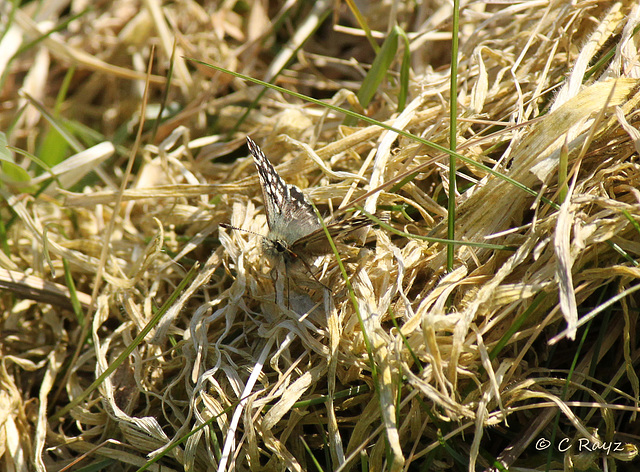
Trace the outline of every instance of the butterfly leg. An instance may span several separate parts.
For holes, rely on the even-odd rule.
[[[288,268],[286,264],[284,264],[285,270],[286,290],[286,297],[287,297],[286,301],[286,305],[287,309],[290,309],[290,280],[288,272]]]

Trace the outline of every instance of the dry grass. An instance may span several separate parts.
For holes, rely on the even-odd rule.
[[[193,2],[166,3],[108,2],[82,12],[76,4],[28,3],[15,10],[4,3],[2,51],[2,128],[13,151],[1,150],[24,170],[4,164],[0,213],[1,353],[0,450],[6,470],[136,470],[146,464],[150,470],[483,470],[495,465],[557,470],[606,470],[636,458],[638,437],[638,258],[640,254],[639,73],[638,30],[640,11],[635,2],[532,2],[466,5],[461,14],[458,82],[457,181],[454,264],[447,271],[447,245],[432,238],[447,238],[448,155],[418,141],[364,121],[345,126],[342,114],[278,91],[262,87],[186,60],[193,58],[361,113],[356,94],[377,55],[344,3],[284,4]],[[409,36],[411,60],[408,88],[400,76],[403,42],[366,111],[369,117],[448,148],[451,15],[448,2],[373,2],[361,13],[376,39],[398,23]],[[314,270],[329,292],[302,269],[275,279],[256,235],[218,228],[223,222],[264,235],[267,225],[256,172],[243,144],[247,134],[260,144],[285,180],[302,188],[326,215],[358,200],[370,212],[388,212],[391,222],[369,230],[365,245],[340,248],[345,277],[334,255],[315,260]],[[590,446],[619,442],[623,451],[587,451],[577,446],[581,438]],[[403,90],[409,94],[406,106],[397,106]],[[145,70],[155,47],[150,76]]]

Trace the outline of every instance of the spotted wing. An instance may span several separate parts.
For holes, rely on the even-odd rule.
[[[288,245],[292,245],[298,240],[312,233],[321,227],[313,208],[299,188],[285,183],[260,148],[251,138],[247,137],[247,143],[257,169],[263,194],[268,224],[270,231],[270,238],[285,241]]]
[[[291,251],[296,254],[322,255],[331,252],[331,246],[321,225],[320,228],[297,240],[291,247]],[[372,221],[365,216],[361,215],[336,222],[328,224],[327,228],[332,239],[339,240],[356,230],[371,225]]]

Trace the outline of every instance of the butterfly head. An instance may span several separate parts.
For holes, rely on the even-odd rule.
[[[292,252],[286,240],[281,238],[275,238],[272,236],[262,238],[262,246],[264,254],[271,258],[283,258],[286,263],[295,261],[296,256]]]

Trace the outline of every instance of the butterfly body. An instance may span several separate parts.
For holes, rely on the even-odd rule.
[[[289,265],[307,256],[313,256],[325,254],[332,250],[323,228],[311,204],[299,188],[294,185],[287,184],[280,176],[260,148],[251,138],[247,137],[247,143],[257,169],[264,199],[269,232],[262,242],[263,251],[268,256],[276,259],[281,258]],[[327,228],[332,238],[339,237],[358,228],[369,225],[370,221],[365,217],[356,217],[345,220],[328,224]]]

